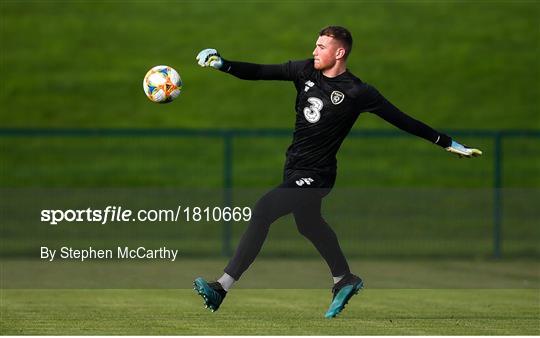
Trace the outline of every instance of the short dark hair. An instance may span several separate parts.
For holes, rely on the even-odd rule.
[[[347,58],[352,49],[353,43],[352,36],[350,32],[346,28],[339,26],[329,26],[324,28],[319,32],[319,36],[328,36],[333,38],[339,41],[344,45],[345,53],[345,58]]]

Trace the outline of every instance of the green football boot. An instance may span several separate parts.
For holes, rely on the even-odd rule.
[[[349,300],[363,288],[363,283],[362,279],[354,275],[349,273],[332,288],[333,296],[332,302],[330,306],[325,315],[326,318],[333,318],[337,316],[345,307]]]
[[[205,307],[209,309],[213,312],[218,310],[225,297],[227,293],[222,287],[219,282],[206,282],[203,278],[199,277],[193,282],[194,289],[197,293],[203,297],[204,301]]]

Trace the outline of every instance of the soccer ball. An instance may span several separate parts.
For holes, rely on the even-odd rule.
[[[180,95],[182,85],[182,81],[177,71],[169,66],[161,65],[151,68],[146,74],[143,81],[143,88],[146,95],[151,101],[158,103],[166,103],[170,102]]]

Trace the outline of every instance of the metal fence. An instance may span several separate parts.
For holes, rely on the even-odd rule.
[[[234,140],[244,138],[291,137],[291,130],[287,129],[176,129],[125,129],[105,128],[89,129],[67,128],[62,129],[46,128],[0,128],[0,137],[7,138],[30,137],[71,137],[80,138],[103,137],[167,137],[182,138],[199,137],[221,139],[223,143],[223,162],[222,181],[224,206],[232,206],[231,190],[234,186],[233,177],[235,158]],[[493,143],[493,175],[492,180],[493,208],[493,257],[499,259],[502,255],[502,229],[503,211],[501,191],[504,186],[503,177],[503,143],[507,140],[517,138],[540,139],[540,131],[534,130],[450,130],[448,134],[458,137],[477,137],[491,139]],[[395,130],[366,130],[362,131],[351,131],[349,137],[356,138],[370,138],[409,137],[408,134]],[[222,254],[231,255],[231,223],[223,223],[223,229]]]

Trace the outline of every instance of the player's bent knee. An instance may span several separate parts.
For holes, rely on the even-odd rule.
[[[321,216],[317,214],[315,215],[306,214],[298,213],[294,213],[297,228],[300,234],[309,239],[318,237],[322,236],[326,238],[330,238],[335,237],[335,233]]]

